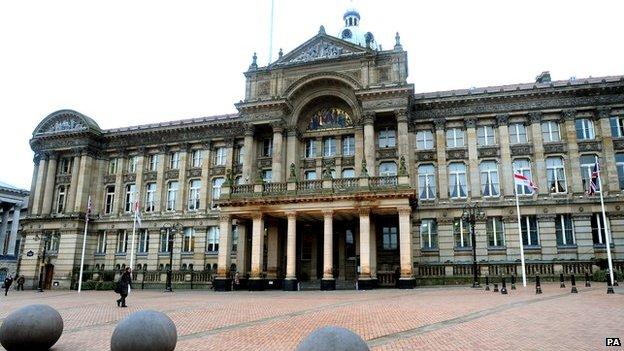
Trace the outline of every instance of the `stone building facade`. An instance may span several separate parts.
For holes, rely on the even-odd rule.
[[[371,33],[361,31],[358,11],[349,11],[344,15],[345,26],[337,38],[327,34],[322,26],[318,34],[266,67],[258,67],[255,56],[247,72],[244,99],[235,104],[238,113],[102,131],[94,120],[70,109],[49,114],[36,128],[30,143],[35,154],[29,218],[25,223],[24,251],[40,252],[47,245],[45,284],[69,288],[74,269],[79,266],[88,197],[92,202],[85,263],[92,270],[118,269],[130,263],[134,203],[138,200],[143,224],[136,232],[134,269],[143,272],[168,270],[169,252],[173,251],[173,271],[212,271],[216,289],[228,290],[234,273],[252,290],[276,287],[293,290],[299,281],[309,281],[329,290],[348,281],[362,290],[382,286],[413,287],[418,280],[471,276],[472,249],[469,224],[460,220],[464,205],[478,202],[487,216],[476,224],[476,252],[480,275],[519,274],[519,241],[513,177],[514,170],[530,176],[539,188],[534,195],[519,187],[523,243],[530,274],[550,275],[593,270],[606,257],[605,227],[610,229],[617,269],[624,258],[624,218],[621,196],[624,185],[624,76],[554,81],[544,72],[534,83],[417,94],[408,79],[407,52],[402,49],[398,32],[392,49],[383,50]],[[584,195],[595,157],[601,160],[608,223],[603,223],[597,198]],[[35,285],[43,262],[35,257],[22,257],[22,273]],[[180,229],[170,244],[168,229],[176,224]]]
[[[22,241],[21,239],[20,220],[25,217],[28,206],[28,191],[0,182],[0,282],[9,274],[15,276],[18,269],[17,265],[19,254],[20,245]]]

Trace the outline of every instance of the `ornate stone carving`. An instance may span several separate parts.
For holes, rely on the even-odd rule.
[[[447,158],[448,160],[461,159],[466,159],[467,157],[467,153],[466,149],[450,149],[448,150],[447,151]]]
[[[124,183],[136,182],[136,173],[127,173],[123,175],[123,179]]]
[[[331,42],[324,40],[320,40],[304,48],[293,58],[288,62],[307,62],[320,59],[324,59],[337,57],[343,54],[352,53],[352,51],[344,46],[339,46]]]
[[[224,175],[225,173],[225,166],[215,166],[210,169],[210,174],[211,176]]]
[[[368,177],[368,174],[366,160],[364,159],[362,159],[361,168],[361,172],[360,177]]]
[[[609,118],[611,115],[611,109],[610,107],[602,106],[597,108],[597,116],[602,119],[603,118]]]
[[[445,118],[441,117],[437,117],[433,119],[435,131],[436,130],[440,130],[444,131],[445,129],[445,125],[446,121]]]
[[[355,162],[355,158],[352,156],[344,156],[343,158],[342,156],[342,161],[341,163],[343,167],[346,166],[354,166]]]
[[[202,173],[202,169],[200,168],[191,168],[187,170],[187,177],[191,178],[192,177],[201,177]]]
[[[533,150],[532,144],[519,144],[515,145],[511,145],[510,147],[512,156],[531,155],[533,152],[532,148]]]
[[[466,128],[475,128],[476,124],[476,119],[472,118],[467,118],[463,121],[465,121]]]
[[[316,160],[314,159],[305,159],[303,163],[303,167],[307,169],[314,168],[316,167]]]
[[[573,120],[576,118],[577,112],[575,109],[563,109],[562,112],[563,118],[566,120]]]
[[[425,151],[418,151],[416,152],[416,156],[418,161],[432,161],[436,160],[437,156],[435,151],[432,151],[429,150]]]
[[[499,155],[499,148],[497,147],[479,147],[478,150],[478,157],[481,158],[494,157],[498,157]]]
[[[362,123],[365,125],[369,124],[373,124],[375,119],[375,112],[371,111],[365,111],[362,115]]]
[[[324,167],[331,166],[335,166],[335,159],[333,158],[324,158],[322,162],[322,163]]]
[[[624,150],[624,139],[613,139],[613,143],[614,149],[619,150]]]
[[[254,135],[255,127],[252,123],[245,123],[244,126],[244,135],[247,136],[252,136]]]
[[[164,174],[165,175],[165,179],[175,179],[179,178],[179,170],[177,169],[169,169],[171,170],[166,170]]]
[[[396,148],[383,148],[377,150],[377,158],[382,159],[396,158],[397,156],[397,152]]]
[[[143,180],[146,181],[156,181],[157,179],[157,172],[155,171],[148,171],[143,173]]]
[[[103,180],[104,184],[111,184],[116,182],[116,175],[112,174],[113,175],[104,175]]]
[[[56,176],[56,183],[59,184],[67,184],[71,183],[71,174],[61,174]]]
[[[49,133],[55,132],[74,131],[80,131],[88,129],[85,125],[75,118],[69,117],[64,118],[64,119],[56,121],[48,127],[45,131]]]
[[[496,117],[497,123],[499,126],[502,125],[507,125],[508,123],[509,118],[509,114],[498,114]]]
[[[401,176],[407,176],[408,174],[407,170],[405,157],[402,155],[401,154],[400,158],[398,175]]]
[[[408,122],[408,113],[407,109],[395,109],[394,112],[398,123],[404,122]]]
[[[270,158],[262,158],[258,159],[258,167],[262,168],[271,167],[272,165],[272,159]]]
[[[529,113],[529,118],[531,123],[541,123],[542,115],[541,111],[535,111]]]
[[[564,144],[565,143],[560,142],[556,143],[544,143],[544,154],[560,153],[564,153],[566,148]]]
[[[602,145],[601,141],[592,140],[590,141],[579,141],[578,144],[579,152],[597,151],[601,151],[602,149]]]

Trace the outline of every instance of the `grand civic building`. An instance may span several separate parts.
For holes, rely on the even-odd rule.
[[[28,217],[23,224],[22,254],[20,271],[34,287],[41,272],[45,287],[69,288],[79,266],[89,196],[92,203],[86,241],[85,272],[117,270],[132,263],[138,279],[159,280],[170,267],[183,282],[188,271],[209,274],[216,289],[229,290],[232,276],[250,289],[281,288],[293,290],[301,283],[324,289],[355,287],[366,289],[387,286],[410,288],[422,283],[449,281],[472,275],[473,247],[470,223],[460,219],[465,205],[479,203],[485,215],[475,223],[478,275],[485,276],[520,274],[520,244],[524,247],[529,275],[591,272],[602,265],[606,256],[605,233],[610,233],[616,269],[622,270],[624,259],[624,91],[624,76],[552,81],[546,71],[531,83],[416,94],[408,78],[407,52],[403,50],[398,32],[393,46],[385,48],[360,27],[360,14],[352,9],[344,14],[344,28],[335,36],[327,34],[322,26],[317,35],[265,67],[257,66],[255,54],[247,72],[244,98],[235,104],[238,113],[104,130],[91,118],[72,110],[57,111],[44,118],[34,131],[30,142],[35,155]],[[599,199],[584,194],[596,159],[601,163],[607,222],[601,220]],[[513,171],[532,177],[538,188],[535,193],[521,186],[514,190]],[[142,221],[132,242],[134,204],[138,202]],[[520,194],[521,236],[519,232],[514,191]]]

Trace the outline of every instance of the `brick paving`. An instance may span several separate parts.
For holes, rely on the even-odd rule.
[[[570,288],[560,289],[558,284],[543,284],[543,294],[535,296],[533,286],[512,290],[506,295],[463,287],[419,288],[412,290],[336,291],[283,292],[279,291],[218,293],[210,291],[178,291],[168,294],[153,290],[133,291],[128,299],[129,309],[116,308],[116,295],[111,292],[90,292],[49,291],[44,293],[12,291],[8,297],[0,297],[0,320],[21,306],[36,303],[48,304],[59,310],[64,320],[64,333],[52,350],[108,350],[111,336],[117,322],[130,313],[144,309],[152,309],[164,312],[176,323],[178,334],[177,350],[293,350],[302,338],[316,328],[328,325],[344,326],[360,334],[374,350],[595,350],[605,348],[605,337],[619,337],[624,341],[624,287],[616,287],[616,295],[606,295],[606,285],[594,283],[590,289],[579,285],[579,294],[570,294]]]

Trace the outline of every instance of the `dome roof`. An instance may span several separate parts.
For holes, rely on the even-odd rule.
[[[363,47],[369,47],[372,49],[377,50],[378,46],[372,33],[363,31],[359,26],[361,18],[359,12],[355,9],[348,9],[343,16],[345,26],[339,31],[338,37],[344,40]]]

